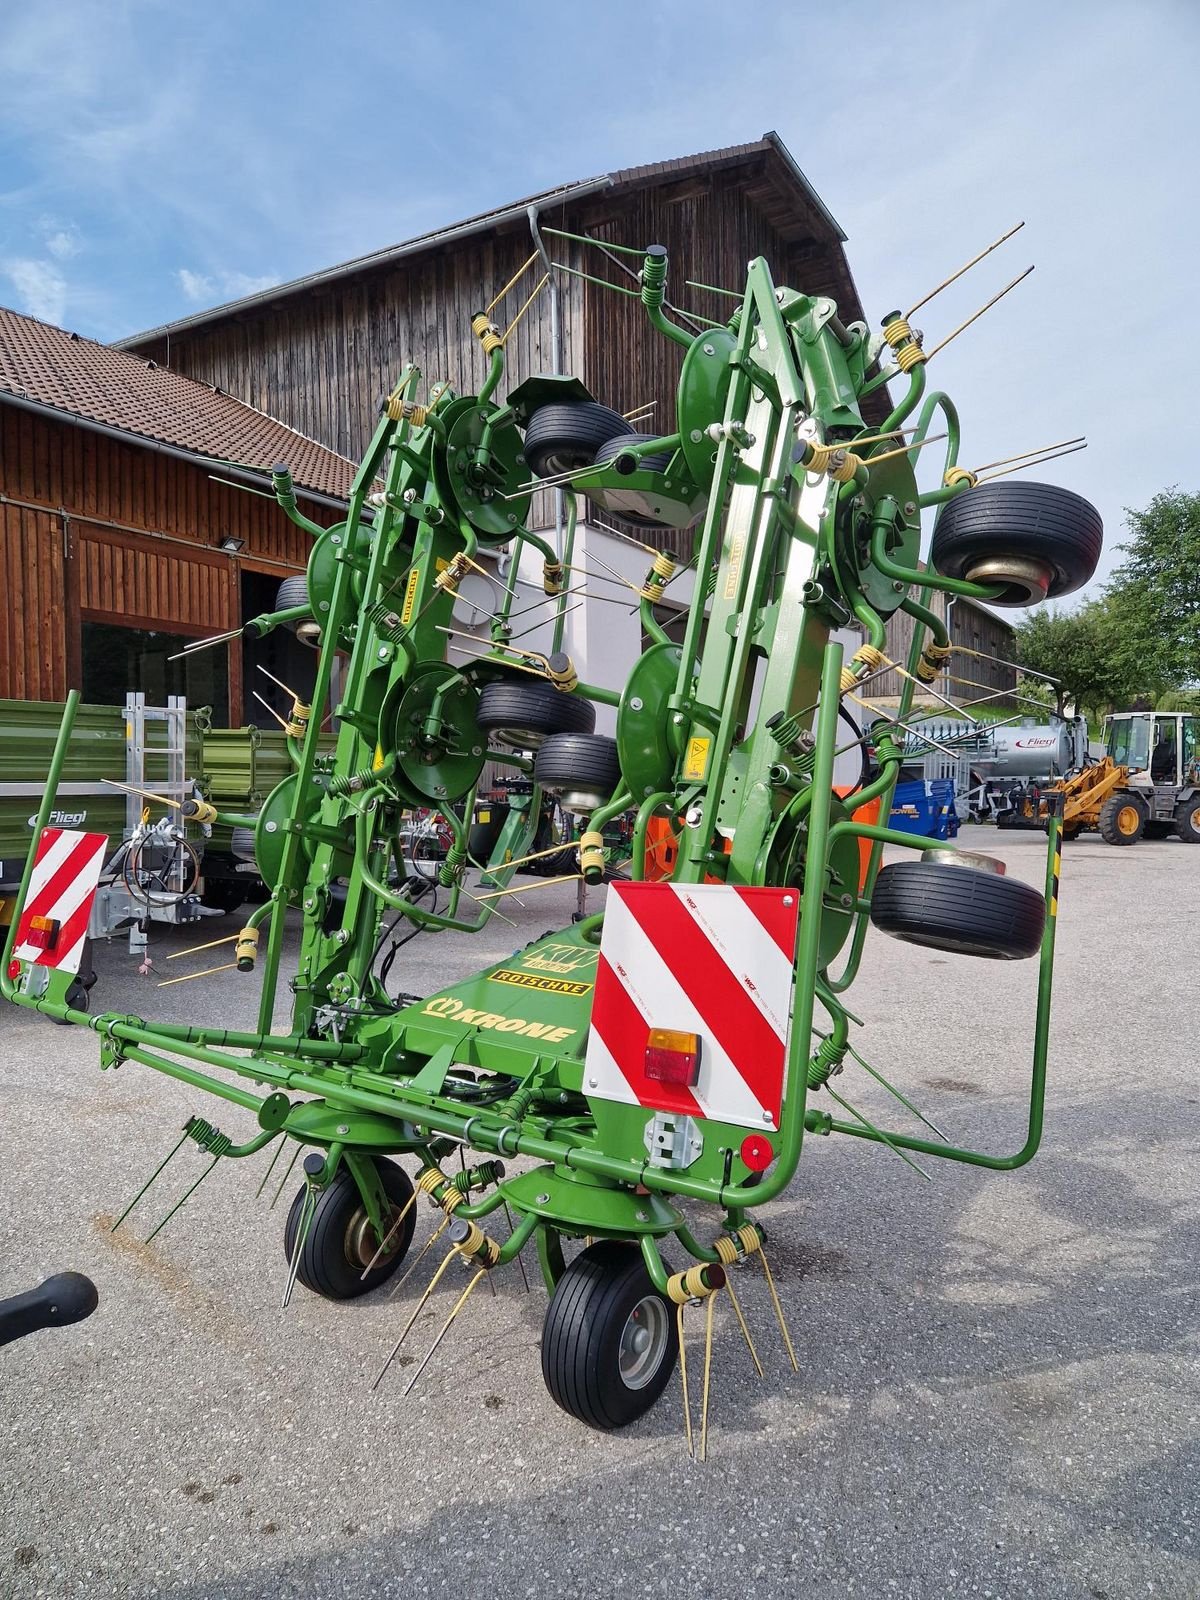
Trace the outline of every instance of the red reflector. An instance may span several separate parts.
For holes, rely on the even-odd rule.
[[[20,977],[22,970],[22,964],[18,959],[14,959],[9,962],[8,975],[11,980],[15,980]]]
[[[52,951],[55,945],[61,923],[51,917],[35,916],[30,919],[30,923],[26,935],[26,942],[35,948]]]
[[[700,1054],[700,1040],[697,1034],[664,1029],[650,1029],[645,1054],[644,1070],[647,1079],[676,1086],[691,1087],[698,1081]]]
[[[769,1140],[758,1134],[751,1134],[744,1139],[740,1147],[741,1159],[750,1170],[756,1172],[765,1171],[774,1159],[775,1151]]]

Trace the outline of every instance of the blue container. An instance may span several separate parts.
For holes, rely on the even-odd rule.
[[[952,779],[931,780],[929,787],[934,808],[934,818],[930,836],[940,839],[951,839],[956,838],[959,830],[959,819],[956,812],[955,801],[956,789]]]
[[[929,837],[933,831],[936,820],[936,804],[924,780],[897,783],[888,826],[896,830]]]

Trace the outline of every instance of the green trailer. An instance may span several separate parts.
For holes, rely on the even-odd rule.
[[[1042,892],[1006,876],[998,862],[858,819],[872,800],[888,816],[918,682],[930,682],[953,651],[930,591],[1021,607],[1080,588],[1099,560],[1101,522],[1087,502],[1053,485],[984,480],[958,463],[959,420],[950,397],[927,386],[927,352],[905,315],[889,313],[879,331],[843,321],[829,296],[776,285],[765,259],[752,260],[726,320],[693,335],[669,316],[666,251],[607,242],[636,261],[639,295],[652,331],[673,344],[680,365],[676,416],[645,436],[568,376],[527,376],[504,395],[505,336],[484,312],[471,322],[489,362],[483,389],[464,396],[406,366],[384,404],[342,523],[324,530],[303,520],[285,466],[274,470],[279,504],[314,537],[307,578],[247,630],[299,625],[320,649],[313,706],[326,706],[339,660],[336,747],[324,747],[310,706],[296,702],[285,735],[291,769],[265,797],[254,824],[255,861],[271,897],[249,915],[235,950],[243,982],[261,970],[258,1025],[246,1031],[79,1013],[26,895],[75,745],[76,705],[66,708],[0,982],[11,1001],[95,1030],[102,1064],[135,1061],[251,1113],[256,1131],[238,1140],[196,1115],[182,1137],[217,1162],[305,1156],[283,1239],[284,1304],[297,1284],[332,1301],[353,1298],[393,1278],[411,1247],[419,1194],[434,1202],[443,1254],[405,1323],[402,1341],[441,1287],[449,1309],[409,1388],[481,1281],[530,1248],[550,1293],[540,1359],[549,1395],[584,1424],[614,1429],[649,1410],[681,1358],[686,1309],[698,1304],[705,1331],[697,1452],[704,1455],[714,1297],[732,1294],[738,1269],[769,1271],[764,1212],[794,1179],[807,1137],[865,1139],[886,1155],[1009,1171],[1033,1158],[1041,1136],[1058,879],[1059,822],[1051,818]],[[896,1086],[897,1127],[880,1127],[855,1108],[849,1077],[871,1069],[847,993],[859,972],[868,924],[900,939],[973,958],[1038,958],[1027,1132],[1018,1149],[1001,1154],[951,1146]],[[606,825],[633,810],[632,881],[609,887],[606,907],[447,987],[431,954],[426,994],[394,995],[384,977],[398,928],[482,929],[531,847],[543,791],[588,816],[577,850],[581,879],[601,881]],[[619,692],[581,681],[562,641],[579,498],[637,526],[689,530],[696,589],[682,645],[666,635],[655,606],[677,567],[664,553],[650,559],[638,603],[650,643]],[[540,556],[554,643],[544,656],[526,651],[511,620],[517,563],[475,659],[447,661],[452,599],[482,549],[518,544]],[[887,663],[885,619],[901,608],[916,624],[898,710],[870,733],[878,767],[847,801],[832,786],[836,752],[863,747],[854,709]],[[485,762],[531,777],[529,804],[511,809],[480,889],[466,837]],[[446,897],[438,911],[398,866],[404,815],[418,806],[439,809],[452,838],[437,875]],[[527,525],[533,491],[550,485],[567,498],[561,545]],[[288,917],[301,927],[289,1028],[273,1027]],[[678,843],[668,880],[642,882],[647,829],[665,822]],[[862,403],[892,378],[903,391],[879,427],[865,423]],[[239,821],[208,800],[190,805],[191,819],[214,827]],[[922,491],[914,468],[936,442],[941,473]],[[616,739],[594,734],[595,704],[616,706]],[[853,622],[865,640],[846,661],[833,633]],[[921,513],[935,514],[928,565],[921,567]],[[907,855],[882,866],[887,844]]]

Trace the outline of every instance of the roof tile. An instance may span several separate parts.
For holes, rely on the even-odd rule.
[[[297,487],[345,500],[349,494],[356,464],[234,397],[140,358],[0,306],[0,403],[5,391],[72,418],[99,423],[139,438],[157,441],[210,460],[265,471],[278,462],[287,462]]]

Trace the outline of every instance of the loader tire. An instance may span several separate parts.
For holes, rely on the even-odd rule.
[[[1175,828],[1181,841],[1189,843],[1200,843],[1200,794],[1180,804],[1174,814]]]
[[[1019,880],[974,867],[915,860],[887,865],[878,874],[871,904],[871,921],[878,929],[905,942],[945,951],[992,959],[1011,960],[1029,958],[1039,951],[1044,927],[1045,901],[1036,890]]]
[[[1128,793],[1118,793],[1108,797],[1101,806],[1097,826],[1103,841],[1109,844],[1122,846],[1135,844],[1144,834],[1147,817],[1143,804],[1134,796]]]

